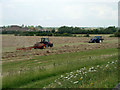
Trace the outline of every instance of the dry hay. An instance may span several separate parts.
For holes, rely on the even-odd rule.
[[[78,37],[80,38],[76,37],[49,37],[51,42],[55,45],[57,45],[52,48],[47,48],[43,50],[38,49],[32,50],[26,51],[28,50],[24,51],[20,51],[8,52],[3,52],[2,54],[2,58],[3,60],[9,58],[7,59],[12,59],[16,61],[17,58],[21,58],[17,60],[19,60],[24,57],[29,58],[33,56],[39,56],[46,55],[44,56],[55,54],[59,54],[66,53],[75,52],[87,50],[92,50],[106,48],[117,47],[118,45],[118,43],[100,43],[92,44],[86,43],[91,39],[88,37]],[[30,46],[35,44],[35,43],[40,41],[40,37],[36,36],[3,36],[3,42],[2,40],[3,47],[15,47],[20,46],[18,47],[26,46]],[[74,44],[77,43],[84,43],[86,44],[81,44],[71,45],[69,44]],[[112,38],[106,37],[105,40],[109,40]],[[113,38],[111,39],[115,39],[117,38]]]

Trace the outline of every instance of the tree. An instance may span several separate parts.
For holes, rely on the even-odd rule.
[[[38,27],[37,25],[38,28],[43,29],[43,27],[39,25]]]
[[[22,24],[22,28],[24,28],[24,24]]]
[[[118,30],[114,33],[115,38],[116,37],[120,37],[120,29]]]
[[[85,36],[84,34],[84,37],[89,37],[89,36],[88,32]]]
[[[53,28],[51,32],[54,33],[55,33],[55,29]]]

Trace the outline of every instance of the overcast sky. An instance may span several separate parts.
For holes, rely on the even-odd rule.
[[[44,27],[52,27],[56,26],[57,27],[65,25],[68,26],[75,26],[98,27],[100,26],[105,27],[113,25],[116,26],[118,25],[118,1],[120,0],[0,0],[0,25],[22,25],[22,24],[27,25],[40,25]]]

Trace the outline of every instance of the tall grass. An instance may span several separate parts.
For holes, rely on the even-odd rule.
[[[46,79],[46,80],[50,78],[56,77],[62,74],[68,73],[72,71],[74,71],[78,69],[83,67],[87,67],[89,68],[90,66],[94,66],[98,64],[100,65],[104,65],[106,62],[111,61],[117,59],[117,55],[108,57],[106,58],[102,57],[100,58],[101,55],[108,54],[112,54],[117,52],[117,49],[107,49],[103,50],[96,50],[84,52],[69,53],[65,54],[53,55],[47,57],[45,56],[37,57],[35,58],[39,60],[43,59],[41,60],[51,61],[49,62],[51,65],[52,64],[54,63],[51,63],[50,62],[54,61],[55,59],[56,61],[55,63],[59,64],[60,62],[60,65],[57,65],[51,68],[47,69],[43,71],[39,70],[35,70],[27,71],[24,73],[18,74],[11,76],[4,76],[3,79],[3,88],[16,88],[20,87],[25,86],[25,85],[29,87],[30,82],[32,85],[34,81],[35,82],[38,82]],[[92,59],[88,58],[90,56],[97,56],[93,58]],[[42,87],[44,86],[40,86],[38,88]],[[49,65],[48,63],[47,64],[48,65]],[[35,87],[34,85],[33,87]]]
[[[113,61],[106,63],[106,65],[100,65],[89,67],[91,68],[86,67],[79,69],[73,72],[67,73],[65,75],[61,75],[60,77],[55,80],[50,84],[45,87],[47,87],[52,88],[50,87],[54,88],[52,87],[62,88],[60,87],[65,88],[74,88],[72,87],[77,88],[94,88],[92,87],[97,88],[113,88],[119,83],[118,80],[118,76],[119,78],[118,73],[117,62],[118,62],[117,60],[113,60]]]

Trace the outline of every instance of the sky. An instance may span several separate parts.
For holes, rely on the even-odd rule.
[[[118,26],[118,1],[120,0],[0,0],[0,26],[7,25],[23,25],[21,24],[28,25],[32,25],[37,26],[35,25],[40,25],[44,27],[53,27],[68,26],[87,27],[103,27],[114,26]]]

